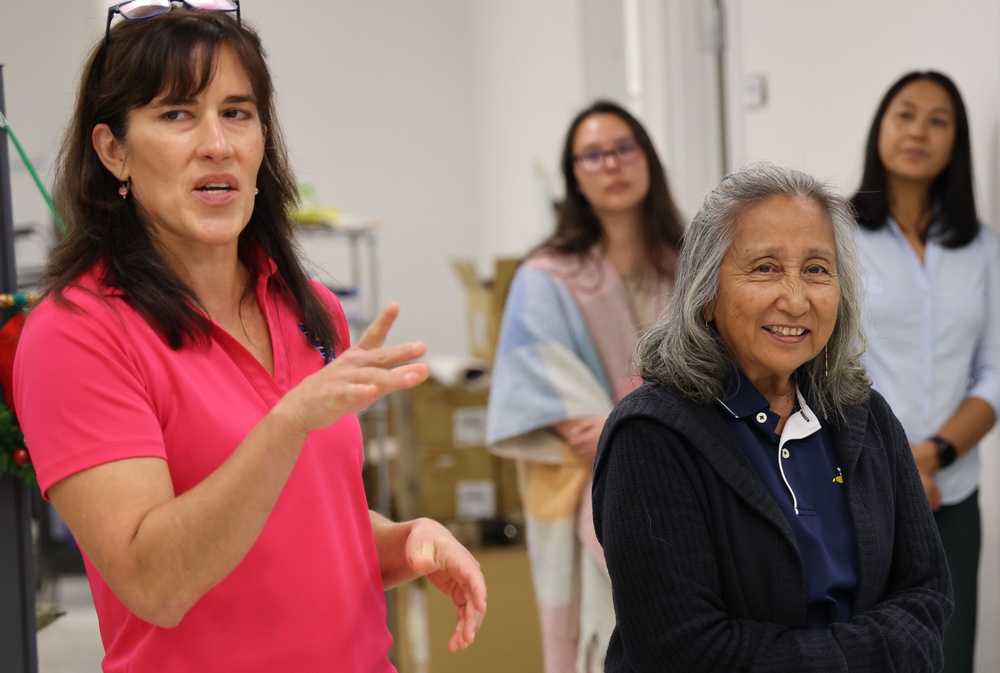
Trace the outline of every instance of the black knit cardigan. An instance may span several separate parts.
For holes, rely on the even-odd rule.
[[[868,401],[850,410],[844,425],[832,427],[857,540],[859,579],[851,621],[808,631],[806,574],[789,524],[732,437],[718,405],[698,404],[666,388],[646,384],[624,399],[608,419],[598,450],[593,486],[595,526],[611,575],[617,623],[606,658],[606,673],[632,672],[877,673],[939,671],[942,663],[942,634],[953,608],[949,568],[904,432],[883,398],[874,390]]]

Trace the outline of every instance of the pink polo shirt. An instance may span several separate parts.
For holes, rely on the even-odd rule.
[[[47,298],[29,315],[16,355],[14,385],[20,421],[43,492],[60,479],[102,463],[136,457],[158,457],[167,461],[176,494],[184,493],[215,470],[273,405],[304,377],[324,366],[321,355],[300,330],[301,313],[270,263],[257,283],[257,297],[268,321],[274,352],[273,378],[243,346],[213,323],[209,347],[186,346],[175,352],[122,298],[100,287],[92,271],[64,294],[82,310],[75,310]],[[106,673],[284,672],[341,671],[382,673],[395,670],[387,658],[392,639],[387,629],[384,593],[361,475],[363,448],[358,420],[351,415],[323,431],[312,433],[257,543],[230,575],[195,604],[176,628],[157,628],[128,612],[85,556],[106,655],[102,666]],[[318,286],[328,301],[342,342],[349,340],[345,318],[335,296]]]

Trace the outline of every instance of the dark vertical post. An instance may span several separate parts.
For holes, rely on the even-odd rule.
[[[0,668],[6,673],[37,673],[37,658],[35,604],[35,585],[32,556],[32,544],[29,487],[21,481],[8,474],[0,476],[0,663]],[[0,292],[7,293],[17,291],[17,273],[15,263],[12,202],[10,175],[9,149],[5,131],[0,133]],[[0,112],[6,113],[3,83],[3,70],[0,64]],[[6,323],[11,314],[5,310],[0,317],[0,324]]]

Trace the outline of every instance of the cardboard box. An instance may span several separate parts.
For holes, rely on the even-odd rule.
[[[471,519],[494,518],[497,513],[497,499],[492,457],[483,446],[456,450],[448,445],[421,446],[416,455],[416,471],[410,474],[416,479],[408,484],[408,497],[397,497],[397,504],[403,519],[408,519],[418,516],[426,516],[442,521],[453,519]]]
[[[391,488],[394,478],[398,448],[395,436],[388,398],[382,398],[374,405],[358,414],[365,448],[365,457],[362,473],[368,503],[370,508],[392,516]],[[384,478],[386,485],[386,492],[382,492],[381,483]],[[389,502],[382,502],[387,495]]]
[[[488,612],[474,642],[469,648],[453,653],[448,650],[447,643],[455,625],[455,607],[447,597],[425,581],[414,582],[393,590],[395,622],[394,662],[400,673],[494,673],[543,673],[543,661],[540,628],[527,553],[523,546],[471,549],[479,562],[487,583],[488,599]]]
[[[465,289],[467,301],[467,335],[470,353],[488,364],[492,364],[498,338],[507,291],[513,275],[521,261],[517,258],[500,258],[495,261],[493,278],[481,278],[477,271],[475,263],[470,260],[453,260],[453,266]]]
[[[480,385],[471,388],[445,385],[433,379],[429,380],[399,396],[400,401],[409,401],[410,409],[400,409],[399,417],[412,431],[412,441],[421,446],[434,445],[452,446],[457,449],[486,446],[486,408],[488,396],[488,387]]]
[[[392,488],[396,515],[403,520],[425,515],[440,521],[486,519],[501,517],[521,510],[517,492],[511,493],[509,467],[486,450],[486,406],[489,388],[470,389],[445,385],[432,379],[412,389],[395,394],[390,398],[397,448]]]
[[[494,474],[498,484],[498,497],[500,514],[506,516],[522,513],[523,507],[521,500],[515,460],[493,456],[494,464]]]

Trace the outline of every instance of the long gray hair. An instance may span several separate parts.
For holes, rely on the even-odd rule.
[[[705,196],[702,206],[683,236],[674,295],[664,320],[641,339],[636,354],[637,369],[644,380],[668,386],[697,401],[708,404],[723,394],[730,364],[735,362],[729,348],[705,319],[705,310],[716,302],[723,259],[733,241],[736,228],[747,211],[774,196],[805,196],[820,205],[832,218],[840,296],[836,324],[824,352],[798,368],[797,376],[808,381],[816,411],[829,420],[843,419],[847,409],[867,399],[871,382],[860,360],[868,344],[862,329],[863,283],[860,258],[855,241],[856,224],[849,203],[822,182],[798,170],[758,162],[727,177]]]

